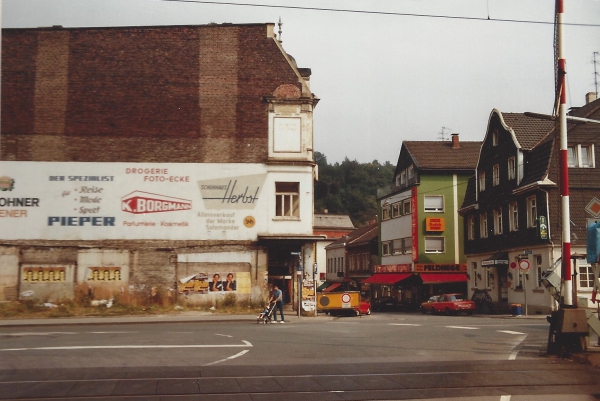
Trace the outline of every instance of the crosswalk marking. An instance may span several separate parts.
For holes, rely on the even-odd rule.
[[[526,335],[526,333],[519,332],[506,330],[496,330],[501,333],[502,333],[518,335]]]
[[[480,329],[478,327],[460,326],[444,326],[447,328],[463,329],[468,330],[476,330]]]

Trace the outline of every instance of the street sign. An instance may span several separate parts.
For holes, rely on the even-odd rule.
[[[522,259],[524,260],[520,260],[518,264],[520,269],[525,271],[529,270],[530,266],[530,264],[528,260],[526,259]]]

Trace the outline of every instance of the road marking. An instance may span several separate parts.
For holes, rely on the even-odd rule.
[[[87,333],[94,334],[124,334],[135,333],[139,333],[136,331],[99,331],[95,332],[89,332]]]
[[[202,365],[203,366],[208,366],[216,364],[222,362],[234,359],[243,355],[250,351],[249,350],[245,350],[241,352],[232,356],[217,361]]]
[[[207,345],[209,344],[179,345],[122,345],[100,346],[74,346],[52,347],[43,347],[21,348],[0,349],[0,351],[17,351],[40,350],[72,350],[95,349],[162,349],[185,348],[224,348],[247,347],[254,347],[251,343],[245,340],[242,340],[243,344]]]
[[[22,332],[18,333],[2,333],[1,336],[46,336],[58,334],[66,334],[71,335],[80,334],[82,333],[70,332]]]
[[[498,332],[503,333],[509,334],[522,335],[526,335],[526,333],[519,332],[506,330],[497,330]]]
[[[500,399],[500,401],[510,401],[511,397],[511,395],[502,395]]]
[[[401,323],[389,323],[389,325],[402,326],[414,326],[418,327],[422,326],[421,324],[417,324]]]
[[[508,359],[509,360],[516,360],[518,353],[518,351],[513,351],[510,355]]]
[[[463,329],[468,330],[478,330],[479,328],[480,327],[476,327],[458,326],[444,326],[447,328]]]
[[[218,334],[214,334],[217,336],[221,336],[230,338],[234,337],[232,335]]]

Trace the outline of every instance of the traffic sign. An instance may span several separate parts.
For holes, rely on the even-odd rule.
[[[524,260],[520,260],[518,264],[519,264],[519,268],[522,270],[529,270],[530,266],[530,264],[528,260],[526,259],[522,259]]]

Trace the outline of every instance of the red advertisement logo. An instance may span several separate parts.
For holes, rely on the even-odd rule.
[[[189,200],[162,195],[138,191],[135,191],[122,198],[121,205],[122,211],[133,214],[140,214],[155,213],[179,211],[192,209],[192,202]]]

